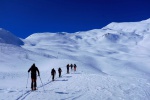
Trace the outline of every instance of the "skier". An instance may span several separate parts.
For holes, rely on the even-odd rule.
[[[73,65],[72,63],[70,66],[72,71]]]
[[[32,90],[36,90],[37,84],[36,82],[37,78],[37,73],[35,72],[38,72],[38,76],[40,76],[40,74],[39,69],[34,65],[36,64],[33,64],[28,71],[28,74],[31,70],[31,88]]]
[[[67,66],[67,74],[69,74],[69,64],[67,64],[66,68]]]
[[[75,63],[74,65],[74,70],[75,72],[77,67]]]
[[[58,69],[59,77],[61,77],[61,73],[62,71],[60,67]]]
[[[54,80],[54,79],[56,72],[54,68],[51,70],[52,80],[53,82]]]

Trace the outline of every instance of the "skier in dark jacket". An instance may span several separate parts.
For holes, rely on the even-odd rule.
[[[69,64],[67,64],[66,68],[67,66],[67,74],[69,74]]]
[[[61,73],[62,71],[60,67],[58,69],[59,77],[61,77]]]
[[[70,66],[72,71],[73,65],[72,63]]]
[[[52,80],[53,82],[54,80],[54,79],[56,72],[54,68],[51,70]]]
[[[38,69],[35,65],[36,64],[33,64],[28,71],[28,74],[31,70],[31,88],[32,90],[36,90],[37,84],[36,82],[37,78],[37,73],[35,72],[38,72],[38,76],[40,76],[40,73]]]

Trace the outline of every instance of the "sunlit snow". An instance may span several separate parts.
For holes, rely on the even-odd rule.
[[[63,32],[61,33],[36,33],[31,35],[25,39],[20,39],[4,29],[0,28],[0,95],[0,100],[67,100],[150,100],[150,57],[150,19],[138,22],[127,22],[119,23],[113,22],[106,26],[101,29],[96,29],[88,31],[81,32],[77,32],[72,34]],[[31,82],[30,75],[28,79],[28,70],[34,62],[40,71],[41,82],[39,76],[37,79],[38,90],[31,92],[30,83]],[[60,66],[62,69],[62,77],[58,79],[58,73],[56,74],[56,78],[54,82],[51,81],[51,69],[55,68],[56,72]],[[77,72],[71,71],[70,70],[70,74],[66,74],[67,70],[66,69],[67,64],[77,64]]]

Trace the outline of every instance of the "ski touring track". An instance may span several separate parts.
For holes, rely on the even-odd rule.
[[[51,84],[52,83],[54,83],[58,81],[68,81],[68,77],[69,78],[73,77],[70,75],[73,74],[78,74],[78,72],[73,72],[73,71],[69,73],[71,74],[66,74],[68,73],[62,75],[60,78],[58,77],[55,78],[55,81],[50,81],[51,76],[48,80],[48,82],[45,82],[41,85],[36,88],[38,89],[34,91],[30,90],[27,90],[23,91],[23,90],[19,92],[24,92],[19,96],[14,100],[26,100],[28,96],[29,97],[32,93],[39,92],[46,92],[44,93],[49,92],[54,90],[56,89],[47,90],[44,89],[44,87]],[[55,93],[62,94],[63,94],[63,93],[64,92],[57,92]],[[43,91],[39,90],[42,88],[43,88]],[[66,86],[68,87],[71,85]],[[64,93],[65,94],[66,94],[68,93]],[[59,88],[55,88],[57,89]],[[58,80],[59,79],[61,80]]]
[[[55,81],[51,81],[49,80],[46,82],[45,82],[36,88],[39,88],[35,91],[27,90],[20,90],[16,92],[21,93],[22,91],[22,94],[18,95],[15,100],[30,100],[34,98],[36,98],[36,100],[85,100],[83,99],[88,100],[140,100],[144,99],[145,100],[149,100],[150,98],[150,86],[149,81],[148,81],[144,79],[132,77],[127,78],[119,76],[106,75],[102,74],[98,74],[84,73],[82,71],[80,72],[71,72],[70,74],[66,74],[64,73],[61,78],[57,77],[56,76]]]
[[[45,93],[46,89],[45,91],[44,86],[48,85],[53,82],[56,82],[54,81],[49,81],[48,79],[48,82],[43,83],[43,85],[37,87],[37,91],[36,89],[35,91],[29,90],[26,91],[15,100],[24,100],[32,93],[40,91],[38,89],[43,88]],[[63,77],[65,75],[67,75],[65,74],[63,75],[61,76]],[[59,78],[58,76],[56,79],[55,77],[55,80]]]
[[[69,74],[63,74],[62,77],[58,78],[60,77],[55,78],[55,81],[51,81],[47,80],[49,81],[42,84],[44,85],[38,86],[36,91],[29,90],[25,90],[22,94],[15,99],[16,100],[30,100],[32,96],[34,98],[35,95],[39,95],[37,94],[39,93],[43,94],[42,93],[46,95],[47,92],[50,95],[54,94],[53,93],[57,95],[68,95],[63,97],[61,99],[61,97],[59,98],[55,97],[51,100],[55,99],[53,100],[69,100],[67,99],[71,100],[75,100],[79,98],[79,97],[83,95],[83,94],[79,88],[78,85],[80,84],[79,82],[76,86],[74,85],[78,82],[75,82],[75,80],[73,81],[72,77],[77,75],[78,75],[77,78],[78,77],[80,76],[77,74],[82,74],[78,72],[72,72]],[[59,84],[65,85],[63,84],[67,84],[68,85],[63,87],[65,88],[58,88],[62,85]],[[75,91],[72,91],[75,87],[76,88]],[[45,91],[44,87],[47,87]],[[35,98],[37,99],[41,99],[41,97],[39,98]],[[68,82],[69,81],[69,84],[64,82]],[[71,80],[70,82],[69,80],[70,78]],[[83,78],[82,76],[80,79]],[[70,91],[67,91],[68,89]],[[45,98],[46,100],[48,99],[46,98]],[[70,93],[71,90],[72,92]],[[67,90],[65,90],[66,88]],[[50,88],[52,89],[49,89]],[[34,95],[31,95],[32,94]]]

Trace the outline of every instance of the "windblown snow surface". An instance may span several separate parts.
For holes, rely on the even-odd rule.
[[[0,100],[150,100],[150,41],[150,19],[138,22],[111,23],[101,29],[96,29],[88,31],[72,33],[72,34],[63,32],[61,33],[51,33],[47,32],[43,33],[37,33],[33,34],[25,39],[20,39],[14,36],[10,32],[0,29],[0,96]],[[27,71],[34,62],[40,71],[40,77],[37,77],[37,82],[38,90],[34,91],[29,91],[32,89],[30,88],[31,82],[30,75]],[[56,72],[60,66],[62,69],[62,77],[58,79],[58,74],[57,72],[55,81],[51,82],[51,69],[55,68]],[[66,74],[66,64],[77,64],[77,72],[71,71],[70,70],[70,74]],[[13,40],[13,43],[7,40]]]

